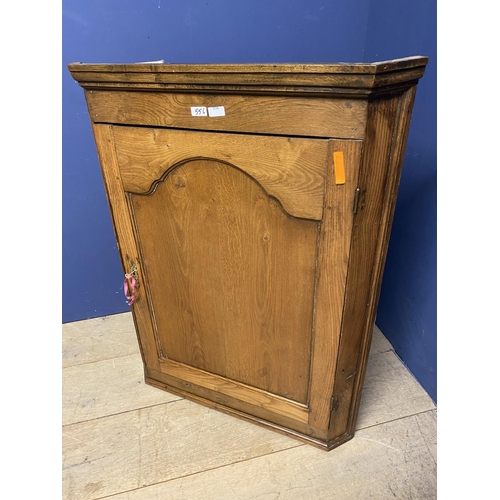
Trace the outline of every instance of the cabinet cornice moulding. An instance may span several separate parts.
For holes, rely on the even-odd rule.
[[[203,92],[239,92],[261,94],[271,94],[282,93],[365,96],[390,89],[403,90],[417,81],[423,76],[428,59],[424,55],[387,61],[370,63],[304,64],[191,64],[95,64],[73,63],[67,65],[74,79],[85,89],[114,89]]]

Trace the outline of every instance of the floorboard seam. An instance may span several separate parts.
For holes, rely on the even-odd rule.
[[[438,407],[434,407],[429,409],[414,413],[400,417],[371,425],[365,427],[361,427],[356,429],[355,432],[358,432],[362,430],[368,429],[382,425],[411,417],[429,412],[436,411]]]
[[[185,398],[179,398],[171,401],[164,402],[145,406],[123,411],[89,419],[70,423],[62,425],[63,429],[67,427],[80,424],[94,421],[108,418],[129,413],[135,411],[143,410],[144,409],[151,408],[181,401],[185,401]]]
[[[70,368],[77,367],[85,365],[92,364],[104,361],[111,361],[115,359],[119,359],[125,357],[135,356],[140,355],[140,352],[136,352],[134,353],[126,354],[118,356],[114,356],[109,358],[104,358],[92,361],[89,361],[76,364],[67,366],[63,366],[62,369],[63,370]]]
[[[121,492],[101,497],[96,497],[91,500],[102,500],[115,497],[122,494],[127,493],[170,482],[175,480],[189,477],[219,469],[230,466],[236,464],[247,462],[267,456],[276,454],[297,448],[309,446],[305,444],[298,444],[298,445],[287,448],[274,451],[253,457],[241,460],[239,460],[215,467],[204,469],[204,470],[180,476],[163,481],[142,486],[143,487],[136,488],[129,490],[125,490]]]

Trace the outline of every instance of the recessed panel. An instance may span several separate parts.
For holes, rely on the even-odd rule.
[[[150,195],[130,195],[157,333],[161,356],[300,402],[305,403],[307,399],[311,353],[311,338],[319,222],[292,217],[249,176],[234,166],[212,160],[193,160],[174,168]]]

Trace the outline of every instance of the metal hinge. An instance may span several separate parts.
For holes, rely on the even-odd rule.
[[[131,260],[129,270],[129,274],[133,276],[138,283],[139,276],[138,278],[138,272],[137,265],[132,261]]]
[[[354,196],[353,209],[353,213],[356,214],[357,212],[359,200],[360,190],[359,186],[355,191]]]
[[[339,403],[338,399],[333,396],[331,397],[330,408],[330,412],[332,412],[338,409],[339,407]]]

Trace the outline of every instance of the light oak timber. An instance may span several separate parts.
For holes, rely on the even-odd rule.
[[[376,265],[371,285],[369,306],[367,320],[367,325],[372,325],[375,319],[382,283],[383,272],[387,255],[390,235],[395,209],[398,189],[401,177],[403,160],[410,126],[410,121],[416,94],[416,87],[414,86],[405,91],[399,98],[398,107],[395,118],[394,133],[390,147],[390,153],[387,170],[387,178],[384,190],[386,195],[380,226],[380,234],[378,238],[378,247],[376,251]],[[365,326],[364,336],[358,373],[355,381],[349,426],[352,430],[356,423],[357,416],[363,383],[366,370],[366,360],[369,354],[371,338],[369,327]]]
[[[69,70],[85,91],[124,272],[136,264],[139,286],[132,310],[148,384],[278,431],[327,450],[353,438],[365,373],[416,85],[423,75],[428,58],[419,56],[377,63],[208,65],[141,64],[127,65],[70,64]],[[191,116],[191,106],[224,106],[225,116]]]
[[[301,218],[321,220],[323,213],[323,198],[328,148],[328,141],[324,140],[243,135],[238,134],[196,133],[183,131],[128,127],[113,127],[118,162],[125,191],[135,194],[148,194],[156,188],[160,180],[173,167],[192,159],[215,159],[225,162],[242,170],[259,183],[269,196],[276,198],[289,215]],[[261,151],[260,155],[255,155],[255,151]]]
[[[112,129],[111,125],[93,124],[93,131],[107,195],[121,259],[124,274],[129,273],[134,264],[137,268],[138,277],[137,284],[138,289],[144,285],[144,276],[137,247],[136,236],[134,232],[128,201],[124,192],[114,144]],[[154,335],[149,303],[139,295],[132,311],[140,349],[144,362],[153,367],[158,367],[158,349]]]
[[[345,63],[325,64],[313,63],[299,64],[289,63],[271,64],[267,63],[259,64],[178,64],[153,63],[115,64],[70,63],[69,68],[72,74],[91,72],[96,73],[101,77],[115,73],[126,73],[128,81],[134,82],[136,73],[150,73],[157,74],[168,73],[177,74],[181,73],[196,74],[218,75],[221,83],[227,78],[237,78],[239,74],[245,76],[250,73],[259,74],[262,78],[266,74],[276,75],[285,74],[329,74],[333,75],[374,74],[381,74],[414,68],[424,68],[429,58],[421,56],[403,58],[373,63]],[[359,86],[359,82],[351,78],[352,86]],[[75,78],[79,81],[84,81],[79,78]]]
[[[367,372],[360,405],[360,413],[355,429],[362,429],[417,413],[434,409],[435,405],[419,384],[405,368],[391,349],[386,351],[371,354],[367,364]],[[251,405],[240,400],[210,389],[207,384],[204,388],[196,386],[196,381],[187,382],[185,378],[178,379],[161,374],[151,374],[152,378],[148,378],[149,370],[146,374],[146,382],[150,384],[209,407],[223,411],[234,416],[266,427],[270,427],[269,420],[275,421],[272,429],[322,449],[331,449],[352,438],[352,434],[344,434],[330,441],[322,430],[286,417],[285,413],[278,417],[261,405],[258,412],[254,410]],[[375,345],[390,345],[383,335],[375,334]],[[247,412],[252,412],[254,416]]]
[[[241,95],[173,93],[161,92],[130,92],[90,90],[87,95],[90,117],[95,122],[128,125],[144,125],[154,127],[167,127],[266,134],[276,134],[290,136],[336,137],[358,139],[363,137],[366,121],[367,105],[366,101],[355,99],[341,99],[329,100],[312,98]],[[225,115],[215,119],[208,116],[196,117],[191,116],[191,107],[225,106]]]
[[[314,297],[316,248],[319,226],[318,222],[288,217],[278,204],[268,197],[254,180],[237,169],[217,161],[197,160],[185,163],[176,169],[162,182],[151,196],[133,196],[131,202],[143,261],[147,263],[145,287],[151,299],[156,334],[161,356],[300,402],[306,403],[308,385],[309,355],[312,327],[312,309]]]
[[[255,93],[275,91],[312,93],[322,89],[327,89],[333,94],[341,95],[350,94],[366,95],[382,87],[389,87],[404,83],[408,86],[414,85],[423,74],[427,61],[427,57],[415,56],[416,57],[370,64],[270,64],[258,65],[254,64],[190,65],[161,64],[129,65],[124,64],[94,65],[74,63],[68,66],[74,77],[85,88],[113,88],[114,84],[122,88],[159,89],[171,90],[183,84],[186,88],[203,85],[208,90],[223,90],[228,86],[230,91],[236,91],[238,86]]]
[[[351,248],[351,233],[354,216],[353,209],[354,195],[358,182],[358,176],[362,145],[361,141],[331,141],[329,157],[330,161],[328,171],[324,205],[325,214],[322,225],[318,249],[318,266],[315,301],[314,341],[311,355],[310,412],[309,425],[328,430],[331,413],[331,393],[334,383],[335,364],[338,356],[338,347],[344,304],[345,287]],[[336,185],[335,180],[333,158],[335,152],[343,152],[346,172],[346,179],[344,185]]]
[[[62,368],[120,357],[139,353],[136,331],[131,312],[112,315],[62,324]],[[370,355],[391,350],[392,346],[381,332],[379,328],[375,325],[370,351]]]
[[[270,410],[262,405],[256,405],[211,389],[173,377],[163,372],[156,372],[145,367],[145,379],[146,383],[182,397],[186,399],[223,412],[239,418],[293,437],[299,440],[323,449],[330,449],[351,437],[343,436],[339,439],[327,440],[327,430],[312,426],[296,418]],[[245,396],[247,400],[251,400],[249,396]]]
[[[256,388],[235,382],[230,379],[199,370],[194,369],[189,366],[169,360],[162,360],[160,367],[163,372],[191,384],[197,385],[218,393],[261,407],[269,411],[292,418],[301,422],[308,422],[308,411],[307,407],[296,402]]]
[[[353,239],[352,270],[349,274],[346,285],[346,307],[344,313],[333,399],[335,403],[334,416],[330,430],[332,436],[337,435],[344,429],[349,433],[353,432],[355,424],[371,340],[372,327],[378,303],[383,269],[388,245],[388,236],[393,218],[395,203],[402,165],[402,152],[405,147],[409,124],[409,117],[415,94],[415,87],[399,97],[379,98],[370,103],[369,114],[364,160],[360,173],[360,187],[361,193],[358,212],[353,227]],[[401,137],[402,130],[406,135]]]

